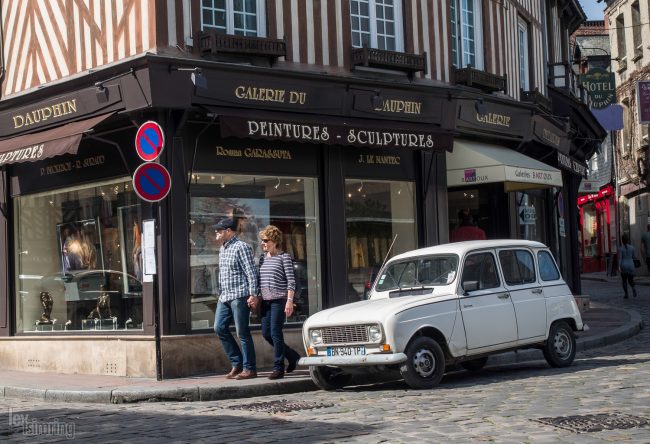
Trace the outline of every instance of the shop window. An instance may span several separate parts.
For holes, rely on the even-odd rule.
[[[190,287],[192,314],[192,330],[212,329],[219,292],[218,270],[219,248],[212,225],[223,218],[231,217],[237,221],[239,238],[251,245],[257,265],[262,254],[258,232],[269,224],[277,226],[283,233],[282,249],[293,257],[297,289],[294,297],[295,311],[287,322],[301,322],[321,308],[319,223],[318,212],[318,184],[316,179],[304,177],[282,177],[235,175],[224,175],[217,173],[198,173],[193,175],[190,203],[189,223],[190,263]],[[260,322],[253,316],[252,323]]]
[[[16,323],[18,332],[80,330],[142,330],[142,296],[141,219],[140,200],[133,191],[130,179],[114,181],[14,198],[16,253]]]
[[[253,36],[264,37],[266,33],[265,28],[264,14],[265,8],[265,0],[202,0],[201,7],[201,30],[206,31],[214,29],[221,33],[248,36]]]
[[[583,252],[584,257],[592,258],[599,254],[598,229],[598,218],[595,203],[588,203],[583,206]]]
[[[539,266],[540,278],[543,281],[551,281],[560,279],[560,274],[554,261],[551,255],[548,251],[540,251],[537,253]]]
[[[353,301],[367,298],[369,289],[380,267],[388,253],[392,242],[397,237],[390,252],[390,257],[417,247],[417,234],[415,203],[415,187],[413,182],[399,181],[377,181],[353,179],[345,179],[348,276],[347,301]]]
[[[451,0],[450,4],[452,49],[452,62],[456,67],[461,68],[470,67],[483,70],[482,35],[481,0]]]
[[[499,259],[503,273],[504,279],[507,285],[521,285],[536,282],[533,259],[532,255],[528,251],[522,250],[503,250],[499,252]]]
[[[516,193],[517,209],[517,219],[519,227],[519,238],[546,243],[547,241],[545,194],[545,190],[531,190],[529,191]]]
[[[352,47],[359,48],[366,46],[372,48],[395,51],[403,51],[404,46],[403,41],[401,0],[351,0],[350,5],[352,36]]]

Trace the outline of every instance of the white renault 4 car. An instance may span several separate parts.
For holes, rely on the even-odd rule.
[[[546,246],[537,242],[513,240],[459,242],[420,249],[401,254],[388,261],[378,274],[368,300],[352,303],[321,311],[308,318],[303,327],[303,339],[307,355],[299,363],[310,368],[310,374],[316,385],[325,390],[340,388],[350,383],[353,374],[398,370],[407,384],[414,389],[430,389],[440,382],[448,365],[459,364],[467,370],[478,370],[484,366],[489,355],[522,348],[541,348],[548,363],[554,367],[565,367],[573,362],[576,351],[575,332],[585,328],[572,293],[561,276],[553,256]]]

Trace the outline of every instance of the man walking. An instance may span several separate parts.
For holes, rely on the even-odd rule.
[[[646,232],[642,234],[641,239],[641,251],[645,260],[649,273],[650,271],[650,224],[648,224]]]
[[[257,377],[253,339],[249,328],[250,308],[255,308],[257,304],[258,284],[258,274],[255,266],[251,246],[237,238],[235,222],[228,218],[220,221],[212,227],[216,230],[217,241],[224,242],[220,248],[219,263],[219,273],[220,293],[215,318],[214,328],[231,363],[233,369],[227,374],[227,379],[249,379]],[[237,335],[241,343],[241,351],[230,331],[230,325],[234,321]]]

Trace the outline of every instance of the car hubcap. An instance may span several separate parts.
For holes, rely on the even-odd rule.
[[[560,358],[565,359],[570,355],[572,350],[572,346],[570,338],[566,331],[563,330],[556,333],[554,341],[554,347],[556,352]]]
[[[434,354],[429,350],[425,349],[421,349],[414,355],[413,360],[413,366],[418,376],[425,378],[430,377],[434,372],[436,364]]]

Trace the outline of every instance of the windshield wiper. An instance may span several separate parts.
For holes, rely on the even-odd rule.
[[[429,285],[421,285],[419,286],[401,287],[398,289],[389,292],[389,297],[415,296],[427,294],[432,292],[435,286]]]

